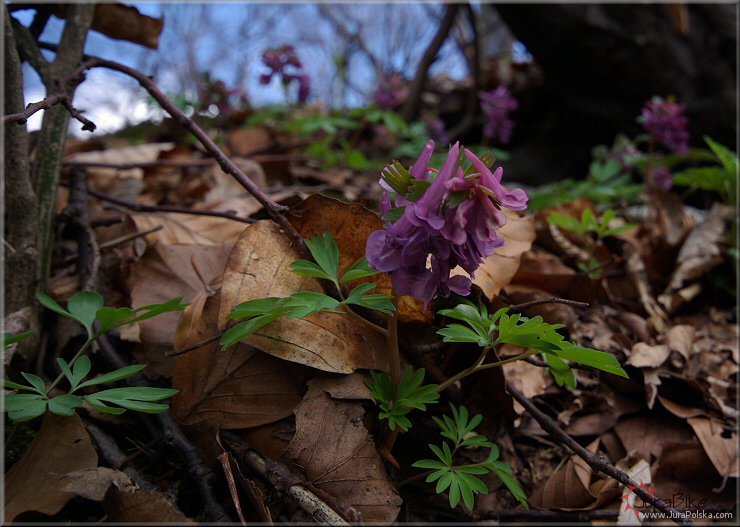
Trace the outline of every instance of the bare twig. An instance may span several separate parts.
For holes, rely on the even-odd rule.
[[[61,102],[61,98],[59,94],[52,94],[39,101],[33,103],[29,103],[23,111],[3,116],[3,123],[13,122],[14,121],[19,123],[17,124],[22,124],[26,123],[28,118],[38,111],[45,109],[60,103]]]
[[[219,333],[204,340],[198,342],[192,345],[177,349],[165,352],[164,355],[167,357],[171,357],[181,355],[207,345],[218,340],[222,337],[225,332],[219,332]]]
[[[678,524],[688,525],[692,523],[690,519],[686,518],[681,521],[682,516],[674,509],[655,496],[651,495],[646,489],[642,488],[625,473],[612,465],[602,456],[597,456],[590,453],[559,427],[557,423],[539,409],[507,380],[506,385],[507,391],[530,413],[543,429],[549,433],[555,440],[571,449],[577,455],[585,461],[594,471],[603,473],[631,489],[644,503],[648,503],[672,519]]]
[[[575,307],[586,308],[590,307],[588,303],[575,301],[556,297],[550,297],[552,298],[540,299],[520,304],[511,304],[507,307],[512,311],[516,311],[520,312],[528,308],[536,305],[556,303],[568,305]]]
[[[417,68],[416,74],[410,86],[410,91],[409,96],[401,110],[401,114],[405,121],[409,122],[413,120],[417,117],[421,103],[421,95],[427,80],[429,67],[434,62],[439,51],[447,37],[456,17],[459,8],[459,4],[451,3],[453,4],[445,4],[445,13],[439,25],[437,33],[429,45],[422,58]]]
[[[197,449],[185,436],[181,430],[173,420],[169,411],[152,415],[144,414],[140,417],[153,427],[162,431],[165,441],[176,449],[182,457],[188,474],[197,487],[202,498],[206,515],[211,522],[225,523],[231,521],[215,495],[213,487],[217,482],[217,476],[206,464],[199,454]],[[105,334],[97,338],[100,345],[100,357],[113,368],[119,369],[128,365],[120,356],[109,342]],[[147,385],[151,383],[143,374],[140,373],[126,379],[128,385]]]
[[[98,58],[90,58],[78,66],[74,73],[79,74],[88,69],[96,67],[101,67],[121,72],[134,78],[160,105],[167,112],[198,139],[210,155],[215,158],[223,170],[234,178],[262,204],[273,219],[303,254],[310,254],[301,236],[283,214],[289,209],[275,202],[270,198],[246,176],[232,160],[228,158],[209,136],[191,119],[176,107],[159,89],[149,77],[137,70],[115,62]]]
[[[250,218],[243,218],[230,211],[224,212],[193,209],[189,208],[167,205],[148,205],[131,202],[119,199],[89,188],[88,187],[87,193],[97,198],[120,206],[136,212],[164,212],[190,214],[225,218],[246,223],[253,223],[257,220]],[[63,186],[68,186],[67,182],[63,181],[59,183]]]
[[[110,240],[99,245],[98,248],[101,251],[126,243],[137,238],[139,238],[160,230],[164,228],[163,225],[158,225],[146,230],[132,233]],[[72,254],[64,258],[63,264],[68,264],[74,262],[79,258],[79,254]]]
[[[270,460],[255,450],[241,438],[232,432],[228,431],[221,431],[220,435],[222,440],[237,458],[270,483],[278,490],[284,492],[294,500],[310,515],[320,523],[326,525],[350,525],[341,515],[315,494],[304,487],[298,479],[283,464]]]
[[[78,249],[78,262],[80,289],[84,291],[93,291],[97,290],[98,270],[100,263],[100,251],[96,241],[94,232],[90,224],[90,220],[87,201],[87,172],[83,167],[70,171],[69,194],[69,205],[62,211],[63,215],[69,217],[75,232]]]

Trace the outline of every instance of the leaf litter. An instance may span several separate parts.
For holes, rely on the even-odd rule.
[[[169,377],[180,392],[173,400],[172,413],[201,446],[214,441],[213,427],[239,431],[256,441],[348,518],[369,523],[434,520],[435,510],[420,506],[432,491],[414,484],[398,489],[399,475],[379,454],[373,439],[377,428],[367,411],[372,405],[361,377],[367,369],[388,369],[384,338],[344,317],[324,312],[298,320],[276,322],[225,351],[214,341],[176,358],[164,358],[164,351],[194,345],[225,330],[232,306],[250,299],[325,289],[317,280],[288,272],[289,263],[301,257],[272,222],[259,221],[250,226],[228,219],[170,213],[138,213],[115,208],[127,218],[122,226],[97,228],[102,240],[163,227],[114,250],[108,268],[107,298],[116,305],[136,307],[182,295],[193,305],[179,318],[145,320],[130,342],[139,361],[155,365],[154,374]],[[532,399],[548,407],[563,427],[592,451],[626,467],[649,467],[656,496],[693,495],[718,508],[731,506],[737,481],[736,382],[738,367],[737,326],[722,308],[704,309],[718,293],[709,273],[724,261],[719,248],[731,212],[718,206],[703,220],[694,221],[679,202],[663,193],[649,195],[656,217],[614,237],[596,254],[605,272],[592,281],[574,265],[583,252],[582,240],[546,226],[547,211],[534,215],[510,215],[501,235],[507,242],[475,275],[480,296],[504,306],[557,296],[591,304],[586,308],[547,303],[525,309],[523,314],[562,323],[571,341],[613,354],[629,368],[630,380],[598,378],[588,371],[577,371],[579,390],[558,387],[542,368],[520,361],[506,367],[498,377],[480,374],[481,379],[507,379]],[[622,492],[612,480],[594,476],[582,461],[546,440],[545,433],[514,404],[520,418],[511,423],[495,405],[484,406],[484,426],[509,446],[515,472],[533,503],[556,511],[618,508]],[[223,179],[218,169],[189,168],[186,180],[177,179],[172,170],[90,168],[90,186],[106,192],[119,191],[145,204],[163,200],[204,210],[234,210],[246,216],[258,211],[253,199]],[[366,237],[382,225],[378,216],[366,208],[313,194],[292,208],[290,219],[305,239],[330,231],[340,249],[340,273],[363,255]],[[112,488],[104,501],[113,519],[167,521],[184,519],[141,491],[131,495]],[[192,149],[174,150],[170,144],[130,150],[110,148],[94,154],[74,154],[79,159],[128,162],[195,158]],[[94,495],[83,489],[53,491],[31,506],[13,493],[6,504],[14,515],[33,510],[52,514],[76,495]],[[412,333],[435,322],[418,301],[403,297],[399,306],[400,330]],[[260,173],[267,163],[245,167],[264,185],[274,182],[307,177],[302,164],[281,164],[279,171]],[[44,489],[60,481],[38,466],[28,470],[10,469],[5,488],[35,488],[24,478],[38,478]],[[340,189],[347,197],[370,203],[377,197],[366,194],[373,185],[342,172]],[[402,465],[410,465],[428,441],[408,434],[394,454]],[[466,350],[439,348],[426,354],[449,375]],[[582,200],[557,207],[558,212],[577,217],[592,204]],[[63,467],[57,475],[98,467],[87,446],[84,466]],[[471,405],[479,385],[474,378],[463,381],[462,392]],[[374,282],[379,293],[390,292],[390,283],[382,274],[361,280]],[[65,439],[47,444],[47,451],[66,457]],[[493,488],[485,503],[506,504],[504,491]],[[38,441],[58,438],[46,417]],[[287,186],[272,194],[280,201],[299,196]],[[320,172],[307,176],[315,181],[340,181]],[[93,208],[96,218],[111,218],[112,209]],[[287,513],[285,507],[272,505],[273,518]],[[247,143],[238,147],[243,154],[252,150]],[[128,180],[145,182],[143,186],[123,184]],[[262,497],[272,492],[260,482]],[[263,146],[275,144],[272,138],[262,138]],[[420,421],[416,427],[423,432],[430,426]]]

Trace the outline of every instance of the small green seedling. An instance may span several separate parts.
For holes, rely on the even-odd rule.
[[[412,426],[409,420],[405,415],[413,409],[427,410],[425,405],[437,402],[439,394],[435,392],[437,385],[433,384],[421,386],[425,373],[424,368],[417,370],[412,376],[412,369],[409,365],[405,370],[395,391],[391,379],[387,374],[374,371],[370,372],[372,379],[364,379],[380,408],[379,418],[388,420],[389,429],[394,430],[397,424],[403,431],[407,431]]]
[[[84,396],[72,395],[79,389],[117,381],[130,377],[144,369],[147,365],[131,365],[83,382],[91,369],[90,359],[83,354],[93,341],[108,330],[150,318],[166,312],[179,311],[188,305],[180,303],[182,296],[161,304],[153,304],[136,309],[103,307],[103,297],[95,292],[82,291],[71,296],[66,310],[45,294],[38,292],[37,297],[42,305],[57,313],[80,323],[87,331],[88,339],[69,363],[58,357],[57,361],[62,373],[48,388],[40,377],[26,372],[20,372],[28,386],[3,379],[3,387],[30,393],[14,393],[3,396],[3,409],[13,421],[26,421],[42,415],[47,409],[53,413],[66,416],[74,414],[76,408],[83,404],[83,400],[99,411],[119,415],[127,409],[149,413],[159,413],[168,409],[167,405],[152,402],[172,397],[178,390],[146,387],[132,387],[108,389]],[[70,382],[69,393],[49,398],[48,394],[64,377]],[[3,346],[22,340],[33,332],[29,332],[7,338],[3,334]],[[94,325],[97,320],[99,327],[95,332]]]
[[[287,319],[294,318],[303,318],[311,313],[327,311],[344,315],[353,315],[352,311],[340,309],[350,305],[356,305],[379,311],[385,314],[392,314],[396,308],[390,301],[393,296],[381,294],[365,294],[376,286],[371,283],[359,284],[344,298],[341,286],[351,280],[374,275],[378,272],[369,268],[364,257],[357,262],[339,278],[338,273],[339,251],[331,235],[326,231],[322,237],[316,237],[306,243],[316,263],[305,260],[297,260],[291,264],[291,271],[297,274],[329,280],[339,290],[341,301],[321,293],[308,291],[297,292],[287,297],[270,297],[248,301],[237,305],[227,318],[232,319],[247,319],[228,329],[219,342],[224,349],[238,342],[267,324],[283,316]]]

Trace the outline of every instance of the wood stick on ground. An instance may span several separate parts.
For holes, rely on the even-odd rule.
[[[541,411],[509,382],[507,380],[506,385],[507,391],[529,412],[545,431],[549,433],[555,440],[571,449],[577,455],[583,459],[594,471],[603,473],[630,488],[644,503],[648,503],[680,525],[688,525],[693,524],[691,520],[682,516],[678,511],[671,507],[655,496],[651,495],[646,489],[642,488],[625,473],[612,465],[602,456],[593,455],[560,428],[555,421]]]
[[[222,431],[220,435],[223,442],[233,453],[236,458],[248,466],[263,478],[268,481],[277,489],[286,492],[306,512],[322,525],[350,525],[345,519],[315,494],[304,487],[296,477],[282,464],[268,459],[252,448],[236,434],[228,431]]]

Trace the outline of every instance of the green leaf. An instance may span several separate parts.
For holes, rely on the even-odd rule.
[[[126,388],[117,388],[101,391],[89,396],[85,396],[85,400],[90,402],[91,399],[96,405],[102,405],[109,409],[104,403],[112,403],[126,409],[148,413],[159,413],[167,410],[168,405],[151,403],[150,401],[155,401],[171,397],[177,393],[177,390],[169,389],[145,387],[130,387]]]
[[[518,501],[528,509],[529,508],[526,499],[526,495],[513,477],[513,472],[506,462],[498,461],[484,465],[491,469],[500,479]]]
[[[384,221],[389,221],[393,223],[400,219],[403,215],[405,211],[405,206],[396,207],[392,208],[385,214],[380,218]]]
[[[45,395],[46,389],[44,381],[39,377],[33,374],[28,373],[24,372],[21,372],[21,375],[28,381],[31,386],[33,386],[34,390],[40,394]]]
[[[703,138],[723,166],[730,178],[737,178],[738,164],[738,159],[737,155],[726,147],[712,140],[709,136],[705,135]]]
[[[600,351],[583,347],[573,346],[557,350],[552,352],[560,358],[588,366],[626,378],[628,378],[627,374],[622,368],[616,358],[610,354]]]
[[[125,367],[89,380],[82,383],[75,389],[96,385],[113,382],[130,377],[143,370],[147,365],[131,365]]]
[[[437,331],[437,334],[444,336],[443,342],[473,342],[478,344],[479,346],[484,347],[493,343],[493,337],[489,335],[482,336],[473,330],[464,326],[457,324],[451,324]]]
[[[286,315],[286,319],[295,318],[303,318],[309,314],[323,310],[335,310],[339,305],[338,301],[324,294],[310,291],[305,291],[292,294],[284,304],[285,308],[291,309]]]
[[[3,404],[3,411],[7,412],[10,419],[18,422],[30,420],[41,415],[45,412],[47,405],[47,400],[45,396],[33,394],[9,394],[4,396],[2,400]]]
[[[45,307],[61,315],[71,319],[76,320],[68,311],[64,309],[52,299],[43,293],[37,291],[36,296],[40,303]]]
[[[48,409],[53,413],[65,416],[70,416],[74,414],[76,408],[83,404],[82,398],[67,394],[54,397],[48,401]]]
[[[570,232],[580,233],[583,234],[581,222],[570,216],[566,216],[552,211],[546,219],[547,222]]]
[[[10,345],[25,339],[35,332],[35,329],[17,335],[13,335],[10,333],[2,333],[2,343],[0,347],[6,352],[10,347]]]
[[[185,303],[181,304],[182,297],[180,296],[159,304],[153,304],[140,307],[134,310],[135,314],[145,310],[146,312],[132,319],[128,319],[117,323],[112,327],[118,327],[136,322],[142,321],[167,312],[175,312],[184,310],[190,303]]]
[[[550,353],[542,353],[543,357],[548,366],[548,369],[559,386],[561,386],[565,383],[572,388],[576,388],[577,383],[575,375],[571,368],[560,358]]]
[[[74,391],[85,376],[90,372],[91,364],[89,357],[85,355],[83,355],[76,360],[73,366],[74,370],[72,372],[66,362],[61,358],[57,358],[57,362],[61,370],[70,383],[70,393]]]
[[[80,291],[71,297],[68,302],[67,308],[72,317],[83,325],[87,330],[89,335],[93,335],[92,327],[95,320],[97,311],[103,307],[104,303],[102,296],[96,292],[90,291]]]
[[[439,461],[427,459],[422,459],[412,464],[412,466],[417,468],[432,469],[445,469],[450,467]]]
[[[347,297],[341,304],[353,304],[360,305],[362,302],[362,295],[376,287],[375,284],[369,283],[365,283],[357,286],[353,289]],[[392,296],[388,295],[382,295],[388,298],[392,298]]]
[[[36,391],[36,389],[32,386],[23,385],[7,380],[3,379],[2,382],[4,387],[11,389],[15,389],[32,391]]]
[[[296,274],[315,277],[325,279],[332,281],[335,277],[328,273],[315,263],[304,260],[297,260],[290,264],[290,271]]]
[[[369,268],[367,259],[364,256],[350,267],[342,276],[340,280],[340,284],[343,285],[347,282],[356,279],[374,275],[379,273],[376,270]]]
[[[392,401],[394,394],[394,388],[389,376],[383,372],[377,372],[370,370],[371,379],[365,379],[365,384],[367,385],[376,401],[382,404],[387,404]]]
[[[339,256],[338,248],[335,243],[330,233],[324,231],[323,238],[317,236],[310,240],[306,240],[306,244],[315,260],[332,282],[337,283],[337,272]]]
[[[278,311],[265,314],[240,323],[228,330],[222,337],[219,342],[223,349],[225,349],[241,340],[259,329],[269,323],[284,315],[290,308],[286,308]]]
[[[126,409],[115,407],[111,407],[96,399],[94,395],[85,395],[84,400],[92,407],[100,412],[115,415],[119,415],[124,413]]]
[[[113,328],[114,324],[120,321],[133,316],[135,314],[133,310],[129,308],[121,308],[103,307],[97,311],[96,316],[100,324],[99,335]]]
[[[241,318],[262,315],[269,312],[276,307],[277,301],[286,301],[282,298],[274,297],[267,297],[265,298],[257,299],[241,303],[234,307],[233,311],[227,317],[228,319]]]

